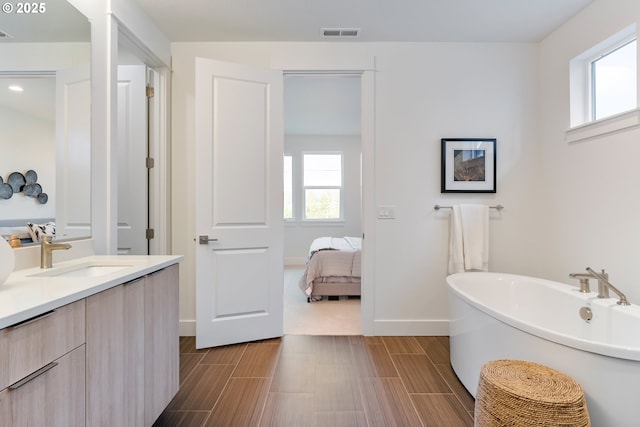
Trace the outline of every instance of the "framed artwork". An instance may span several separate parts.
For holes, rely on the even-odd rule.
[[[441,193],[496,193],[496,139],[486,138],[442,138],[441,143],[442,156],[441,165]]]

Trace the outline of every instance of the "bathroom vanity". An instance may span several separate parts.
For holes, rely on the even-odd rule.
[[[0,420],[10,426],[42,425],[53,426],[151,426],[178,390],[179,360],[178,303],[179,293],[178,263],[183,258],[179,256],[91,256],[56,264],[52,269],[33,268],[15,271],[0,288]]]

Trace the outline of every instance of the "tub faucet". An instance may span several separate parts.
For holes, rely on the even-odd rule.
[[[598,280],[598,298],[609,298],[609,289],[615,293],[619,298],[617,304],[625,306],[631,305],[627,300],[626,296],[613,285],[608,281],[608,276],[603,269],[602,273],[598,273],[589,267],[585,268],[592,276]]]
[[[42,236],[41,245],[41,261],[40,268],[43,269],[52,268],[52,252],[55,250],[67,250],[71,248],[71,245],[67,243],[52,243],[52,236],[48,235]]]

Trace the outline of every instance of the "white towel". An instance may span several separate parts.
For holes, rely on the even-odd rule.
[[[460,210],[460,206],[454,205],[452,209],[452,213],[450,217],[450,231],[449,254],[449,261],[448,270],[450,274],[459,273],[464,272],[464,253],[462,231],[463,231]]]
[[[488,271],[489,237],[489,207],[485,205],[454,205],[452,210],[449,252],[449,274],[467,271]]]

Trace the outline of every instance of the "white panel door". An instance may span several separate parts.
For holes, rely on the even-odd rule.
[[[201,348],[282,336],[283,330],[283,195],[282,172],[283,150],[282,103],[282,75],[280,71],[257,69],[242,65],[197,58],[195,95],[196,153],[195,163],[196,189],[196,346]],[[212,240],[200,243],[200,235]]]
[[[90,193],[91,173],[90,169],[91,155],[90,114],[91,96],[90,71],[88,67],[70,69],[56,71],[56,228],[56,237],[61,238],[69,238],[91,235],[91,202]]]
[[[147,111],[146,80],[146,67],[141,65],[118,66],[118,176],[118,255],[148,255],[148,241],[146,237],[146,230],[148,226],[148,171],[146,164],[148,149],[147,128],[148,130]]]

